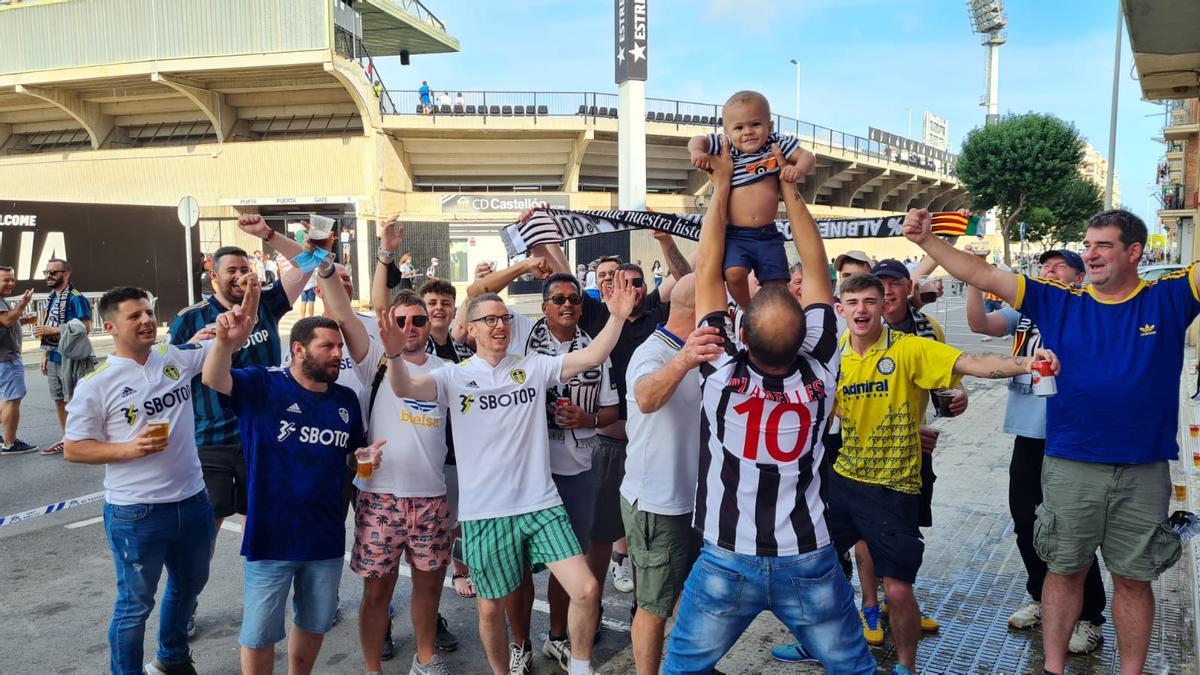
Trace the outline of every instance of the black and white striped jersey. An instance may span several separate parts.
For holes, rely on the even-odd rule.
[[[739,554],[758,556],[784,556],[801,554],[829,544],[819,470],[824,451],[822,432],[833,409],[840,354],[837,349],[835,313],[829,304],[806,307],[806,335],[791,371],[785,376],[764,375],[752,364],[745,348],[736,342],[735,319],[723,311],[709,314],[700,323],[722,329],[726,351],[720,358],[700,366],[702,389],[701,450],[694,522],[706,541]]]

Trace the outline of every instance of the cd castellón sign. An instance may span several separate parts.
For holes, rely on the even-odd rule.
[[[521,212],[527,209],[547,208],[570,209],[570,195],[537,193],[524,195],[506,194],[472,194],[452,193],[441,196],[441,213],[466,213]]]
[[[615,0],[615,82],[619,84],[627,80],[647,80],[648,67],[647,52],[648,47],[647,28],[647,10],[648,0]]]

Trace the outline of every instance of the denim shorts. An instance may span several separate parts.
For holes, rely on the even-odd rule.
[[[0,361],[0,401],[22,400],[26,395],[24,365],[21,357],[15,357],[6,361]]]
[[[289,592],[294,586],[293,611],[293,625],[314,634],[324,634],[332,627],[338,603],[338,590],[344,562],[342,556],[332,559],[309,561],[282,561],[268,560],[246,561],[244,567],[244,592],[242,626],[238,641],[242,647],[254,649],[272,646],[285,638],[284,612]]]
[[[772,224],[759,228],[728,225],[726,229],[726,246],[723,263],[723,269],[739,267],[754,271],[759,283],[790,279],[785,243],[782,233]]]

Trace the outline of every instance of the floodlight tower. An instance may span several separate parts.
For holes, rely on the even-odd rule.
[[[982,43],[986,48],[986,92],[980,104],[986,108],[985,124],[992,124],[998,121],[998,69],[999,47],[1006,42],[1006,35],[1004,31],[1007,21],[1003,14],[1002,0],[966,0],[973,31],[984,35]]]

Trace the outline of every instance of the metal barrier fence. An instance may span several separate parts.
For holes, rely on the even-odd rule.
[[[448,90],[432,90],[429,102],[422,101],[419,92],[411,90],[391,90],[384,93],[400,115],[499,117],[533,117],[535,125],[538,117],[575,116],[616,119],[618,113],[618,96],[614,94],[587,92],[452,91]],[[951,177],[956,176],[954,157],[943,162],[914,153],[905,155],[895,148],[870,139],[776,114],[773,118],[776,133],[798,137],[808,147],[833,149],[858,157],[868,157],[929,170]],[[646,120],[658,123],[672,124],[678,127],[694,127],[697,134],[719,131],[722,122],[720,105],[666,99],[646,98]]]

